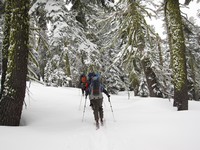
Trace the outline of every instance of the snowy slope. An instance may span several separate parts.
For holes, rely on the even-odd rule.
[[[30,89],[26,96],[26,100],[27,108],[23,109],[22,126],[18,127],[8,127],[0,126],[0,146],[2,150],[77,150],[200,150],[200,122],[199,118],[200,114],[200,102],[189,101],[189,111],[178,112],[175,108],[172,107],[172,102],[166,99],[131,97],[128,101],[127,92],[120,93],[120,95],[111,95],[111,100],[114,112],[114,119],[106,95],[104,102],[104,109],[106,122],[105,125],[98,130],[95,129],[93,115],[92,111],[89,106],[89,102],[88,100],[83,123],[82,121],[84,101],[84,97],[81,102],[80,90],[75,88],[48,87],[35,83],[31,83]]]

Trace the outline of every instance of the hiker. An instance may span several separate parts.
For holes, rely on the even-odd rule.
[[[88,85],[87,86],[88,82],[87,84],[87,78],[85,74],[83,74],[85,73],[81,74],[80,79],[80,86],[82,93],[83,97],[84,96],[86,89]]]
[[[103,124],[103,105],[102,107],[103,99],[103,95],[102,91],[103,92],[108,96],[109,99],[110,96],[103,86],[100,81],[101,80],[99,75],[94,75],[96,76],[92,77],[90,85],[88,88],[88,90],[86,92],[86,99],[89,94],[89,98],[92,104],[93,114],[94,112],[94,118],[96,122],[96,127],[99,128],[99,118],[102,126]]]

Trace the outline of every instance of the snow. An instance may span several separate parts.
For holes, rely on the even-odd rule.
[[[0,126],[0,133],[1,149],[6,150],[20,149],[21,150],[94,150],[175,150],[200,150],[200,122],[199,118],[200,114],[200,103],[195,101],[189,101],[189,111],[177,111],[172,105],[172,100],[156,98],[148,98],[134,97],[132,92],[129,100],[127,92],[122,92],[118,95],[111,95],[111,102],[114,114],[112,114],[110,106],[105,95],[104,96],[104,103],[105,125],[96,130],[94,124],[93,113],[89,105],[89,101],[87,100],[84,118],[82,122],[84,104],[85,100],[81,95],[80,89],[63,87],[48,87],[31,81],[30,88],[27,88],[26,101],[26,107],[24,106],[20,127],[12,127]]]

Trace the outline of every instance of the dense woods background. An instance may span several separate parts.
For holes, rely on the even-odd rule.
[[[15,4],[14,0],[0,0],[0,33],[1,65],[1,91],[0,112],[5,112],[5,108],[13,102],[13,107],[17,107],[18,119],[20,118],[25,88],[25,84],[24,80],[34,80],[39,82],[48,86],[63,86],[78,87],[80,73],[89,73],[89,68],[93,67],[95,71],[101,74],[103,83],[110,93],[116,94],[120,91],[134,91],[135,95],[140,96],[145,96],[169,98],[174,97],[174,106],[177,106],[178,110],[188,110],[188,99],[193,100],[200,100],[200,63],[200,29],[193,17],[188,18],[187,15],[181,12],[180,7],[186,7],[190,2],[190,0],[186,0],[184,5],[180,5],[178,0],[164,0],[159,2],[155,2],[150,0],[121,0],[117,3],[113,0],[25,0],[21,0]],[[156,31],[154,26],[150,25],[147,19],[155,20],[158,19],[163,20],[164,36],[159,35]],[[8,124],[9,120],[4,123],[4,115],[0,115],[0,124]],[[16,112],[12,112],[10,116],[10,120],[14,120]],[[193,15],[200,17],[200,11]],[[13,109],[6,111],[9,115]],[[19,124],[14,121],[11,125]],[[27,78],[25,75],[28,70]]]

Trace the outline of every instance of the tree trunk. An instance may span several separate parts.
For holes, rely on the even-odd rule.
[[[39,61],[40,76],[44,82],[45,74],[45,69],[47,62],[47,53],[48,49],[47,42],[46,42],[48,38],[46,33],[47,29],[46,18],[47,20],[46,15],[46,10],[45,12],[44,8],[39,7],[38,10],[37,14],[40,16],[35,18],[37,18],[37,22],[40,30],[40,35],[38,43],[38,51],[39,55],[39,59],[38,63]]]
[[[143,26],[142,26],[144,17],[138,9],[138,4],[134,2],[131,0],[128,1],[129,5],[129,9],[133,18],[133,26],[130,28],[133,30],[131,34],[129,32],[128,43],[135,45],[133,46],[137,45],[138,50],[140,53],[140,58],[144,57],[145,41],[145,37],[146,39],[144,32],[145,32]],[[162,97],[162,94],[160,90],[157,85],[158,85],[158,80],[157,82],[156,76],[152,68],[151,67],[150,61],[148,56],[142,60],[141,61],[141,65],[143,69],[147,83],[149,92],[151,97]],[[137,35],[138,36],[134,36],[133,33]],[[136,37],[134,40],[133,37]]]
[[[177,0],[166,0],[167,19],[169,24],[168,25],[169,32],[170,36],[169,43],[171,47],[172,65],[173,72],[174,92],[174,100],[175,104],[178,108],[178,110],[188,110],[188,96],[187,79],[186,60],[185,51],[186,47],[185,46],[184,36],[183,32],[182,23],[179,5],[179,1]]]
[[[8,62],[8,69],[6,75],[6,79],[4,84],[4,88],[2,97],[0,101],[0,125],[17,126],[19,127],[22,110],[24,100],[25,96],[26,82],[27,71],[28,55],[29,50],[28,46],[29,28],[29,18],[28,14],[30,2],[29,0],[22,0],[18,1],[14,0],[11,0],[12,13],[11,22],[10,38],[10,42]]]
[[[146,78],[147,83],[149,91],[150,97],[163,97],[162,93],[159,88],[158,85],[157,78],[156,80],[156,75],[151,67],[151,64],[149,58],[145,58],[142,60],[142,64]]]
[[[9,41],[10,33],[10,29],[11,13],[11,1],[9,0],[7,0],[6,3],[5,17],[4,21],[5,19],[4,26],[4,37],[3,42],[2,57],[2,70],[1,85],[1,89],[0,98],[2,97],[2,93],[4,88],[4,84],[6,76],[7,67],[8,59],[8,49],[10,45],[10,39]]]
[[[70,62],[69,61],[68,53],[65,54],[66,68],[66,73],[68,77],[71,77]],[[72,87],[72,81],[70,80],[71,81],[67,81],[69,82],[69,86]]]

